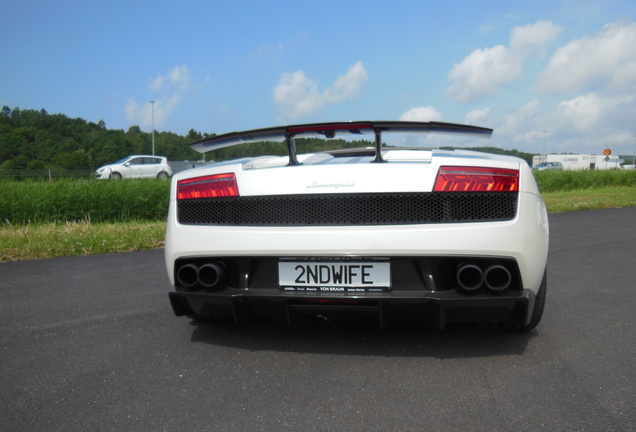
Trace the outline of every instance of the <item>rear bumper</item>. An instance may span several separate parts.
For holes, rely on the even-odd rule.
[[[330,296],[301,293],[289,293],[274,289],[244,290],[240,292],[178,292],[171,289],[169,296],[173,312],[178,316],[189,315],[228,317],[239,323],[257,319],[284,319],[291,325],[309,316],[337,317],[342,316],[375,320],[383,328],[391,322],[423,322],[442,328],[448,323],[468,322],[473,323],[507,322],[524,325],[529,322],[534,304],[535,294],[530,290],[508,293],[504,296],[496,296],[480,294],[474,295],[464,294],[452,291],[428,292],[397,291],[350,296],[338,294]]]
[[[171,285],[175,286],[175,265],[178,260],[203,258],[259,256],[281,257],[376,257],[448,256],[463,257],[501,257],[514,259],[517,263],[523,288],[537,293],[546,264],[548,247],[548,223],[544,205],[539,196],[528,193],[519,193],[519,212],[514,220],[498,222],[408,225],[353,226],[263,227],[210,226],[184,225],[177,223],[176,206],[171,202],[167,226],[165,250],[165,260]]]

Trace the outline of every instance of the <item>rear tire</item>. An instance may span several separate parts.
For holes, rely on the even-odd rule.
[[[161,171],[157,176],[158,179],[165,180],[169,178],[169,176],[165,171]]]

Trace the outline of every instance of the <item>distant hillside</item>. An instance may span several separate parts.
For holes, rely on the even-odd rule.
[[[24,169],[35,170],[47,168],[70,170],[80,170],[93,169],[102,165],[116,161],[130,154],[150,154],[152,150],[152,133],[142,132],[138,126],[131,126],[128,131],[107,129],[104,122],[93,123],[79,118],[72,119],[62,114],[49,114],[45,111],[10,109],[5,106],[0,113],[0,170],[19,170]],[[190,148],[189,144],[202,138],[202,134],[191,130],[186,137],[169,132],[155,132],[155,154],[178,160],[182,159],[191,160],[201,159],[201,155]]]
[[[138,126],[131,126],[127,131],[107,129],[104,122],[93,123],[80,118],[70,118],[62,114],[49,114],[44,110],[22,110],[18,108],[11,109],[5,106],[0,113],[0,170],[38,170],[47,168],[65,170],[91,170],[103,165],[111,163],[131,154],[150,154],[152,150],[152,133],[142,131]],[[155,132],[155,154],[167,157],[171,160],[199,160],[202,156],[190,148],[190,144],[201,139],[205,136],[214,136],[213,132],[205,134],[191,129],[185,137],[169,132]],[[216,150],[206,154],[206,160],[225,160],[254,155],[286,155],[286,145],[278,142],[261,142]],[[299,153],[351,147],[373,146],[373,142],[363,140],[355,142],[336,139],[328,141],[310,138],[297,140]],[[492,147],[480,147],[473,150],[516,156],[532,163],[532,154]]]

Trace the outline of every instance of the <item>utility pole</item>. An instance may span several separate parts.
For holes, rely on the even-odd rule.
[[[150,104],[151,102],[152,112],[152,154],[154,157],[155,153],[155,144],[154,129],[155,131],[154,122],[154,105],[155,101],[151,99]]]
[[[546,156],[546,162],[547,160],[547,153],[546,149],[547,135],[547,130],[543,130],[544,138],[544,153]]]

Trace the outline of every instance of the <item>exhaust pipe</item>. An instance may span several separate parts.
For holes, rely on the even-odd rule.
[[[225,279],[225,271],[224,266],[220,263],[215,262],[211,262],[201,266],[198,270],[198,282],[205,288],[212,288]]]
[[[487,268],[484,274],[485,283],[488,288],[493,291],[502,291],[508,288],[512,281],[512,277],[508,269],[502,265],[496,264],[498,265],[493,265]]]
[[[474,264],[463,263],[458,266],[456,273],[456,278],[458,283],[461,288],[467,291],[473,291],[479,289],[482,285],[484,281],[484,276],[482,271],[480,267]]]
[[[199,269],[195,264],[187,264],[180,267],[177,271],[176,277],[179,284],[180,285],[187,288],[193,287],[197,283],[198,279],[198,275]]]

